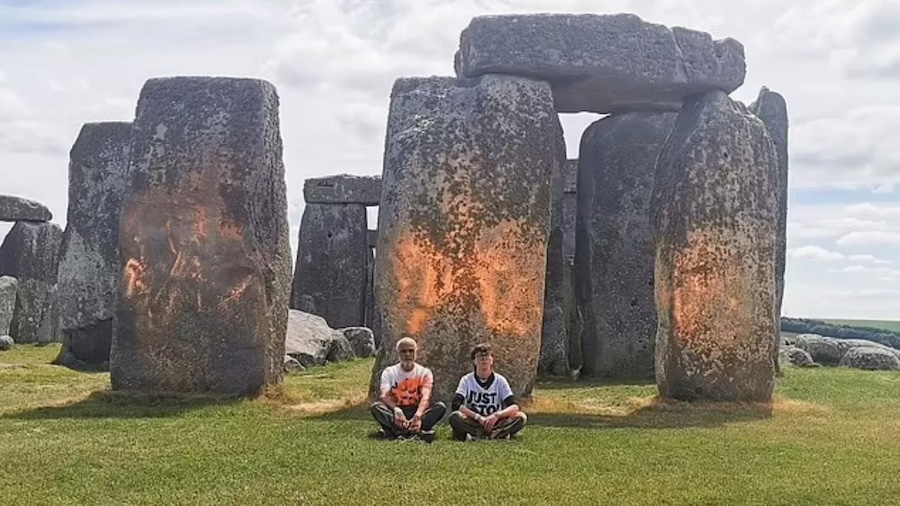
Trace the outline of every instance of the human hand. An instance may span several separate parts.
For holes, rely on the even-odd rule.
[[[408,426],[410,430],[415,431],[419,431],[421,427],[421,419],[419,415],[417,414],[408,422],[409,424]]]
[[[401,409],[396,409],[394,416],[394,425],[401,429],[405,428],[409,425],[409,421],[406,418],[404,414]]]
[[[499,420],[499,418],[496,414],[492,414],[482,420],[482,424],[486,431],[491,432],[496,424]]]

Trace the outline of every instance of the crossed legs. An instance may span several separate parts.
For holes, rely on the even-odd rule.
[[[371,407],[371,411],[375,419],[387,434],[394,436],[408,433],[408,431],[400,429],[394,425],[395,415],[391,408],[381,402],[374,402]],[[438,424],[447,410],[443,402],[435,402],[424,413],[421,422],[421,432],[428,432],[432,431],[434,426]],[[401,408],[405,416],[408,420],[414,416],[417,408],[416,406],[410,406]]]
[[[525,425],[527,418],[525,413],[519,412],[512,416],[499,421],[494,427],[492,432],[488,434],[482,425],[475,420],[467,417],[458,411],[454,411],[449,418],[449,422],[453,430],[453,438],[462,441],[466,441],[466,435],[470,435],[475,438],[483,438],[498,439],[513,435],[521,430]]]

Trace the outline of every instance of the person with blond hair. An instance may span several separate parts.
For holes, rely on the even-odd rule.
[[[381,427],[380,435],[388,439],[417,437],[430,444],[434,439],[434,428],[444,416],[446,408],[442,402],[430,403],[433,386],[433,375],[431,370],[416,362],[418,347],[416,341],[409,337],[404,337],[397,342],[396,349],[399,355],[399,363],[387,367],[382,371],[380,379],[379,398],[371,407],[372,414]]]

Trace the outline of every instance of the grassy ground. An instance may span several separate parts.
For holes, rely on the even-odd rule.
[[[375,426],[362,404],[372,362],[367,360],[313,370],[287,379],[285,393],[280,399],[232,401],[137,398],[108,393],[108,375],[79,373],[49,365],[57,348],[18,347],[0,355],[0,497],[3,505],[70,504],[450,504],[896,504],[900,490],[900,374],[830,368],[786,370],[772,406],[668,404],[655,401],[653,384],[545,383],[538,386],[525,433],[511,442],[451,443],[444,425],[434,445],[379,441],[367,437]]]
[[[851,319],[828,319],[823,321],[827,323],[838,325],[846,325],[856,327],[869,327],[893,331],[900,331],[900,321],[865,320]]]

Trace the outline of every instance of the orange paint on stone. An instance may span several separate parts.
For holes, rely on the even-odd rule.
[[[252,284],[254,280],[253,276],[248,275],[244,278],[233,288],[232,288],[223,302],[230,302],[240,298],[244,293],[248,287]]]
[[[140,260],[132,258],[128,260],[124,269],[124,275],[126,286],[126,296],[129,298],[145,293],[147,289],[145,278],[147,274],[147,267]]]
[[[397,303],[408,308],[409,319],[406,323],[406,334],[418,335],[425,326],[433,310],[438,304],[441,297],[437,285],[438,274],[434,267],[434,252],[432,248],[421,246],[412,235],[404,235],[398,241],[396,248],[396,254],[393,259],[393,269],[396,277],[399,294]]]
[[[243,241],[243,234],[242,227],[232,221],[225,219],[221,219],[219,222],[220,234],[221,238],[236,241]]]
[[[540,331],[544,283],[538,279],[543,275],[546,256],[539,242],[530,247],[525,243],[521,223],[507,220],[482,234],[475,247],[475,274],[479,284],[481,310],[488,326],[495,332],[524,337]]]
[[[199,207],[194,210],[194,239],[199,241],[207,238],[207,230],[208,222],[207,211],[205,208]]]
[[[751,324],[741,301],[736,295],[754,288],[741,286],[747,283],[740,258],[733,256],[715,256],[708,253],[719,244],[734,239],[718,237],[711,237],[705,233],[697,231],[689,233],[688,245],[675,254],[673,270],[677,275],[672,296],[672,309],[673,326],[677,331],[674,336],[681,345],[700,353],[712,354],[722,349],[735,350],[746,346],[737,330]],[[720,322],[714,327],[710,327],[710,322]]]

